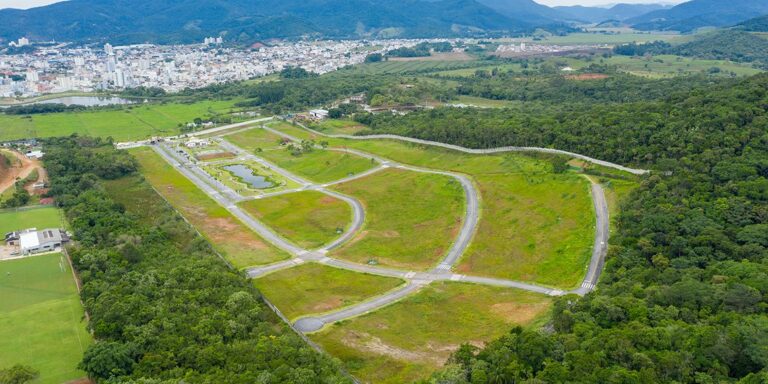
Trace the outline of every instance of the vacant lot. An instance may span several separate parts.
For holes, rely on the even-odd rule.
[[[6,368],[16,364],[28,365],[40,371],[40,378],[34,383],[47,384],[58,384],[84,377],[85,373],[76,369],[86,348],[91,342],[91,338],[86,329],[84,314],[69,265],[60,253],[16,260],[0,262],[0,348],[0,367]]]
[[[462,273],[498,277],[515,280],[528,281],[563,288],[571,288],[579,283],[590,255],[594,236],[594,216],[587,179],[574,175],[476,175],[483,199],[480,225],[472,244],[460,263],[458,270]]]
[[[223,137],[228,141],[238,146],[251,152],[253,152],[259,149],[265,150],[275,148],[279,148],[282,137],[270,131],[259,128],[255,128],[242,131]]]
[[[31,209],[17,211],[9,210],[0,211],[0,234],[4,235],[5,233],[20,229],[36,228],[40,229],[51,228],[59,228],[66,227],[64,223],[63,218],[59,210],[52,207],[47,208]]]
[[[250,214],[275,230],[278,234],[304,248],[312,249],[321,247],[340,236],[350,223],[352,216],[352,211],[347,203],[317,191],[304,191],[296,193],[285,194],[262,199],[252,200],[241,203],[241,207]]]
[[[548,297],[517,290],[445,282],[432,284],[416,294],[381,310],[350,320],[341,322],[311,337],[330,353],[341,360],[351,373],[365,382],[384,383],[404,383],[425,378],[434,370],[444,364],[451,353],[464,343],[481,345],[508,332],[511,325],[527,325],[535,322],[546,314],[551,301]]]
[[[343,119],[327,119],[314,125],[313,128],[324,133],[333,135],[340,134],[352,135],[365,129],[366,127],[355,121]]]
[[[295,156],[287,149],[273,151],[267,151],[257,154],[282,168],[290,171],[302,177],[318,183],[325,183],[339,180],[349,176],[364,172],[376,166],[378,164],[371,159],[367,159],[359,156],[330,150],[316,149],[308,153],[304,153],[299,156]]]
[[[311,263],[310,263],[271,274],[256,280],[255,284],[269,300],[275,304],[290,320],[306,315],[327,312],[358,303],[375,296],[383,294],[404,283],[398,279],[358,273]]]
[[[258,235],[210,198],[201,190],[165,161],[150,148],[138,148],[131,151],[141,163],[141,172],[154,187],[195,227],[213,244],[216,249],[236,267],[241,268],[261,264],[265,264],[288,258],[287,254],[261,239]]]
[[[335,187],[338,191],[357,198],[362,202],[366,211],[366,223],[362,232],[340,249],[333,254],[337,257],[361,263],[374,261],[383,265],[407,268],[425,269],[435,266],[450,248],[460,228],[464,212],[464,195],[460,183],[451,177],[391,169]]]
[[[118,141],[136,140],[154,136],[166,136],[179,134],[179,124],[190,122],[198,117],[203,118],[210,115],[212,111],[219,113],[228,113],[235,101],[208,101],[191,104],[178,104],[144,105],[112,110],[104,110],[70,113],[40,114],[28,116],[0,115],[0,141],[36,137],[68,136],[73,133],[98,137],[112,137]]]

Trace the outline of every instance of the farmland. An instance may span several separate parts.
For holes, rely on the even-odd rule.
[[[59,384],[84,377],[85,373],[76,368],[87,346],[92,342],[90,334],[86,330],[86,325],[83,311],[69,264],[60,253],[0,262],[0,346],[0,361],[4,368],[16,364],[27,365],[40,372],[40,377],[34,382],[41,384]]]
[[[179,134],[179,124],[185,124],[199,117],[202,118],[213,113],[229,114],[235,101],[207,101],[191,104],[154,104],[102,110],[22,116],[0,114],[0,141],[39,137],[67,136],[74,133],[99,137],[111,137],[117,141],[139,140],[152,136],[166,136]]]
[[[148,148],[141,148],[131,151],[141,163],[142,173],[158,192],[164,196],[173,206],[213,244],[218,251],[236,267],[244,267],[271,262],[287,258],[286,254],[263,240],[225,209],[207,196],[190,181],[168,164],[158,155]]]
[[[318,248],[339,236],[349,224],[352,214],[350,207],[344,202],[335,198],[316,191],[303,191],[299,192],[274,196],[262,199],[244,201],[241,205],[245,211],[274,229],[282,236],[294,242],[298,245],[309,249]]]
[[[364,274],[328,267],[313,263],[309,263],[291,269],[278,272],[255,280],[255,284],[283,313],[287,318],[294,319],[299,316],[325,312],[347,306],[386,292],[402,284],[402,280]]]

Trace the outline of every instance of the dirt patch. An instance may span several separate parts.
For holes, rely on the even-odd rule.
[[[42,166],[39,161],[30,159],[20,153],[13,151],[3,151],[6,153],[16,157],[16,161],[11,161],[11,166],[0,174],[0,193],[1,193],[14,185],[17,179],[23,179],[27,177],[37,168],[40,175],[44,174]]]
[[[502,303],[494,304],[491,308],[491,312],[499,316],[512,323],[523,325],[529,323],[533,320],[543,311],[549,307],[549,303],[545,302],[543,303],[528,304],[522,303]]]
[[[383,231],[378,231],[374,232],[379,236],[385,238],[397,238],[401,237],[400,233],[398,231],[392,230],[387,230]]]
[[[380,339],[367,333],[359,332],[350,332],[341,340],[345,345],[362,351],[385,356],[398,360],[409,361],[418,361],[425,362],[437,366],[442,366],[445,362],[444,356],[435,356],[433,351],[422,351],[424,352],[411,351],[387,344]]]
[[[227,159],[236,157],[237,156],[233,153],[229,152],[223,152],[219,153],[212,153],[201,155],[194,156],[199,160],[204,161],[219,159]]]
[[[564,76],[568,79],[571,80],[581,81],[607,79],[609,76],[605,74],[591,73],[586,73],[584,74],[580,74]]]
[[[337,202],[336,198],[329,196],[325,195],[327,196],[325,196],[319,200],[320,204],[325,205],[331,205]]]
[[[337,297],[332,297],[318,303],[311,308],[312,311],[318,313],[326,312],[343,306],[343,302],[341,298]]]

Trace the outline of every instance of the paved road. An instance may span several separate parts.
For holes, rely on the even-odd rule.
[[[317,190],[343,200],[353,207],[355,219],[350,229],[335,242],[317,251],[305,250],[276,234],[269,228],[239,209],[235,203],[244,199],[164,144],[153,147],[156,151],[205,192],[268,241],[294,255],[293,259],[249,269],[247,273],[253,278],[308,262],[313,262],[353,271],[403,279],[407,282],[403,287],[355,305],[320,316],[303,318],[296,322],[296,327],[303,332],[313,332],[328,324],[367,313],[393,303],[434,281],[460,281],[478,284],[515,288],[555,296],[571,293],[582,295],[591,291],[599,278],[604,262],[609,232],[609,216],[602,187],[592,181],[592,196],[596,214],[596,230],[592,258],[583,283],[579,288],[568,292],[518,281],[463,275],[452,273],[451,269],[464,253],[476,229],[479,218],[479,195],[471,179],[464,175],[404,165],[356,150],[333,149],[375,159],[382,165],[364,173],[332,183],[316,185],[258,157],[248,154],[240,148],[222,140],[221,145],[242,157],[259,162],[288,178],[304,185],[301,190]],[[354,198],[325,189],[329,186],[363,177],[390,167],[454,177],[460,182],[465,192],[466,206],[465,217],[460,234],[445,257],[437,267],[427,272],[417,272],[360,264],[327,257],[327,252],[349,240],[362,227],[364,212],[362,205]],[[285,137],[282,132],[271,130]]]
[[[623,171],[637,175],[642,175],[651,172],[647,170],[630,168],[617,164],[576,153],[550,148],[509,146],[485,149],[473,149],[450,144],[396,135],[385,134],[360,136],[348,135],[333,135],[314,130],[299,123],[297,125],[318,135],[332,138],[336,138],[356,140],[374,140],[379,139],[403,141],[430,146],[435,146],[471,154],[492,154],[510,152],[534,152],[565,155],[583,160],[599,165]]]

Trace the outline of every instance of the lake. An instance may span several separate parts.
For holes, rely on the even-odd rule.
[[[40,101],[31,104],[63,104],[68,106],[73,105],[77,105],[89,107],[98,106],[120,105],[131,104],[135,103],[137,101],[118,97],[86,96],[68,96]]]
[[[274,183],[268,181],[266,177],[255,174],[252,169],[244,165],[238,165],[229,165],[222,168],[228,171],[239,178],[244,182],[248,184],[252,187],[258,189],[264,189],[273,187]]]

